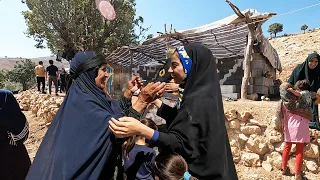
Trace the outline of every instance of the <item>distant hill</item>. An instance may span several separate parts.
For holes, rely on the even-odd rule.
[[[49,60],[53,60],[54,61],[54,65],[56,65],[59,69],[64,68],[69,68],[69,62],[62,60],[62,62],[59,62],[55,60],[57,58],[54,56],[52,57],[50,56],[46,57],[32,58],[30,59],[36,64],[38,64],[39,61],[43,61],[45,67],[49,66]],[[9,70],[13,68],[16,63],[16,62],[27,59],[25,58],[0,58],[0,69],[7,69]]]

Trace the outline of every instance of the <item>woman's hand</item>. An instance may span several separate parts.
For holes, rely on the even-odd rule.
[[[156,83],[150,83],[148,84],[143,88],[142,89],[138,96],[138,101],[144,102],[144,103],[148,104],[161,97],[164,91],[165,85],[165,83],[162,83],[158,82]]]
[[[129,137],[135,135],[143,136],[150,140],[153,135],[154,131],[154,130],[144,125],[138,120],[134,118],[130,117],[121,117],[123,118],[119,118],[119,122],[118,120],[112,118],[109,122],[109,126],[110,130],[114,133],[117,138],[122,138]]]
[[[166,83],[165,87],[165,91],[168,92],[175,92],[179,90],[179,84],[177,84],[173,82],[168,82],[170,83]]]
[[[143,86],[142,80],[139,76],[136,76],[132,77],[132,79],[128,81],[127,85],[127,89],[131,91],[133,93],[139,89]]]
[[[139,76],[135,76],[133,77],[132,78],[132,79],[128,81],[127,86],[127,88],[124,94],[125,97],[127,98],[131,98],[134,92],[141,88],[143,85],[141,78]]]

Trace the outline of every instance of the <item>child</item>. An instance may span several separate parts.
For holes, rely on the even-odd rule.
[[[281,96],[282,100],[286,102],[283,103],[284,119],[284,136],[285,146],[283,151],[282,160],[282,167],[283,171],[282,174],[284,175],[288,173],[288,169],[287,165],[290,151],[291,149],[292,143],[296,143],[296,161],[295,166],[296,164],[295,179],[300,180],[301,178],[301,169],[303,158],[304,143],[309,143],[310,141],[308,121],[309,121],[309,115],[311,118],[311,111],[310,107],[312,101],[311,94],[309,91],[310,87],[307,81],[302,80],[297,82],[294,90],[290,87],[287,88],[286,91],[291,93],[297,97],[293,102],[292,98],[291,101],[286,101],[289,100],[285,98],[286,94],[284,92]],[[283,89],[280,90],[283,91]]]
[[[287,109],[291,111],[294,110],[301,110],[306,112],[307,113],[311,113],[312,94],[311,93],[308,89],[310,89],[310,85],[308,84],[306,80],[297,81],[297,82],[295,86],[295,89],[293,89],[291,84],[287,83],[283,83],[280,88],[280,91],[281,97]]]
[[[156,180],[199,180],[191,175],[188,171],[188,166],[186,162],[180,155],[176,154],[172,154],[170,155],[158,155],[156,158],[155,172],[156,174]]]
[[[134,136],[130,137],[125,145],[124,156],[124,170],[127,176],[127,180],[143,179],[148,180],[154,180],[154,175],[153,170],[155,162],[156,153],[152,148],[148,147],[144,137],[137,136]],[[141,123],[153,129],[157,130],[157,127],[155,123],[150,119],[143,119],[142,118]]]

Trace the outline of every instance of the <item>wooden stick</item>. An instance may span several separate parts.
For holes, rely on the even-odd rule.
[[[251,69],[250,65],[252,57],[253,46],[254,38],[255,25],[254,24],[248,24],[248,41],[244,57],[245,57],[244,62],[243,60],[244,71],[244,75],[242,79],[241,92],[241,99],[247,99],[247,93],[248,83],[250,75]],[[248,23],[251,23],[252,20],[249,18],[249,14],[247,12],[245,15],[247,19]]]

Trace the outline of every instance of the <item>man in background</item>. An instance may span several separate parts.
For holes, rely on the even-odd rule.
[[[39,65],[36,66],[34,70],[35,72],[37,83],[38,92],[40,92],[40,84],[42,84],[42,93],[45,93],[45,86],[46,72],[42,61],[39,61]]]
[[[58,68],[54,65],[53,64],[53,60],[49,60],[50,67],[49,65],[46,69],[46,70],[48,73],[48,79],[49,89],[49,93],[51,96],[51,91],[52,83],[53,81],[55,88],[55,92],[58,97],[58,70]]]

